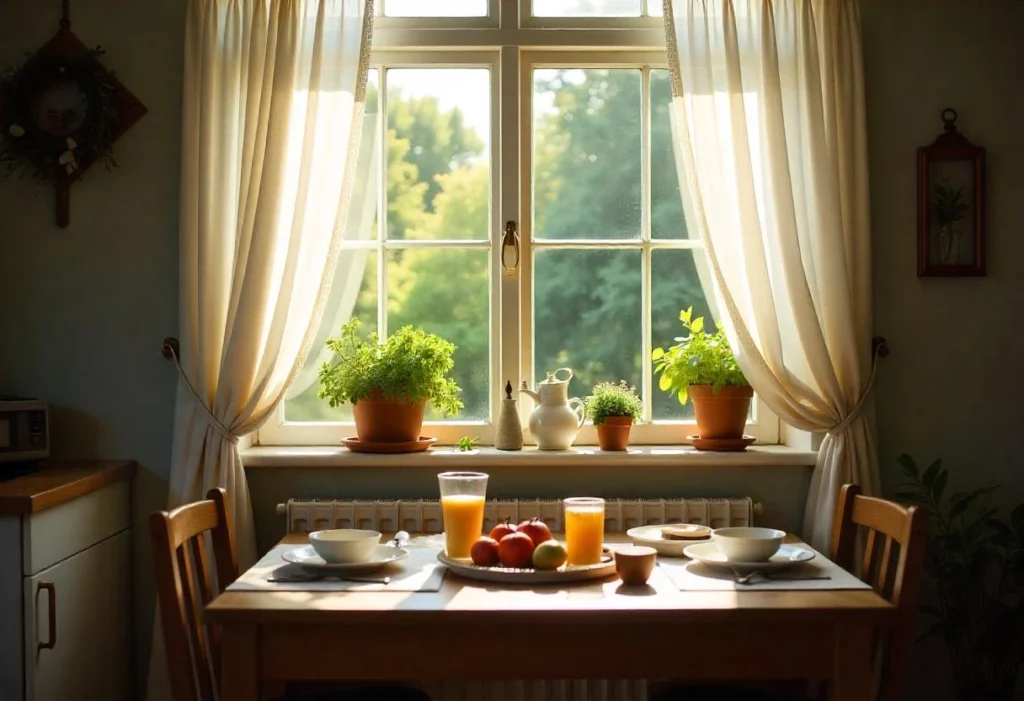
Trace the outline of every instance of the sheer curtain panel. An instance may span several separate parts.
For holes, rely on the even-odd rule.
[[[825,433],[810,487],[804,522],[804,537],[819,550],[827,549],[838,492],[844,482],[858,482],[868,495],[878,492],[879,478],[870,399],[875,357],[871,336],[870,239],[865,114],[859,8],[857,0],[666,0],[664,5],[668,51],[673,84],[673,141],[687,188],[692,217],[706,245],[724,323],[741,366],[755,390],[779,418],[797,429]]]
[[[237,442],[257,429],[274,411],[310,349],[335,270],[354,184],[365,97],[373,0],[187,0],[182,139],[180,234],[179,351],[168,344],[181,373],[176,405],[168,506],[200,500],[210,487],[226,487],[234,520],[240,566],[245,569],[256,557],[252,510]]]

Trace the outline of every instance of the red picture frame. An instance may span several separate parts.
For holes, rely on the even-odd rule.
[[[948,108],[943,111],[944,131],[929,145],[918,149],[917,191],[918,195],[917,270],[918,277],[977,277],[986,275],[986,150],[967,140],[956,128],[957,112]]]

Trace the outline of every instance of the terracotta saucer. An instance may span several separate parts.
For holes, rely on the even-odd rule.
[[[755,436],[745,435],[740,438],[718,439],[704,439],[695,434],[688,437],[696,449],[702,451],[727,452],[741,452],[745,450],[747,446],[756,441]]]
[[[362,442],[356,437],[349,437],[342,440],[343,445],[353,452],[383,454],[413,453],[426,451],[429,447],[437,441],[437,437],[427,437],[421,436],[419,440],[406,442]]]

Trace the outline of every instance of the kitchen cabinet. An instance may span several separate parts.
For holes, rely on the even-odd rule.
[[[95,481],[66,494],[67,500],[50,497],[36,502],[40,508],[14,513],[8,497],[20,478],[0,484],[0,699],[21,699],[25,701],[66,701],[70,699],[102,699],[106,701],[128,701],[131,695],[131,585],[130,470],[122,470],[120,478]],[[97,470],[118,464],[96,463]]]

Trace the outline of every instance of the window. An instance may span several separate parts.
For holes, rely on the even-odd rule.
[[[679,309],[689,306],[709,319],[715,317],[704,291],[711,285],[701,242],[686,226],[670,131],[670,90],[658,0],[437,0],[424,18],[427,3],[386,0],[378,8],[359,172],[374,172],[374,177],[356,188],[338,271],[313,348],[276,418],[259,431],[261,444],[334,444],[353,431],[350,408],[330,409],[316,397],[323,342],[351,316],[384,333],[410,323],[440,334],[457,345],[455,376],[463,390],[464,411],[457,418],[428,415],[429,433],[448,443],[468,434],[490,443],[505,381],[534,383],[558,367],[575,369],[569,395],[585,397],[596,382],[625,379],[644,396],[645,423],[634,428],[633,443],[684,443],[693,410],[658,389],[650,361],[652,348],[669,344],[680,334]],[[520,266],[513,276],[502,270],[501,239],[505,221],[517,222],[521,248]],[[748,430],[765,442],[777,442],[779,424],[755,401]],[[593,427],[584,427],[577,444],[595,443]],[[521,404],[524,420],[533,406],[525,396]]]

